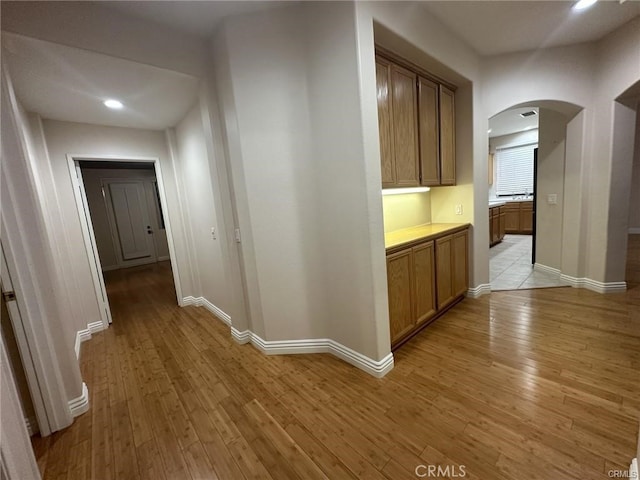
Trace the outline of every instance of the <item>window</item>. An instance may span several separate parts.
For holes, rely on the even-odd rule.
[[[533,167],[534,149],[537,148],[537,143],[511,147],[505,147],[496,149],[496,165],[497,169],[496,190],[496,195],[516,195],[529,194],[533,193]]]

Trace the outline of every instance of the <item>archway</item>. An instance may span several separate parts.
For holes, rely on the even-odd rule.
[[[493,248],[489,251],[491,290],[503,290],[562,286],[571,284],[563,275],[563,256],[572,261],[570,252],[575,252],[575,244],[581,240],[570,232],[581,215],[580,209],[582,154],[583,118],[580,114],[582,107],[568,102],[553,100],[534,100],[514,105],[501,111],[489,119],[489,174],[490,178],[489,205],[500,206],[500,220],[496,221],[496,208],[491,209],[489,217]],[[501,243],[495,234],[495,225],[499,225],[500,236],[506,232],[505,240]],[[531,195],[535,187],[537,194]]]

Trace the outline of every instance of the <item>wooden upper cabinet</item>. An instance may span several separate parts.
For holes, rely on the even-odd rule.
[[[418,113],[419,135],[419,152],[421,172],[421,184],[427,186],[440,185],[440,178],[439,115],[438,99],[439,95],[438,91],[439,87],[438,84],[422,77],[418,77]]]
[[[389,62],[377,57],[376,60],[376,75],[378,118],[379,129],[382,183],[383,187],[396,185],[396,176],[392,124],[393,120],[392,116],[391,87],[391,66]]]
[[[440,84],[439,108],[440,114],[440,164],[441,170],[440,185],[455,185],[456,181],[455,148],[455,113],[454,92],[450,89]]]
[[[417,116],[417,97],[416,74],[397,65],[392,64],[391,69],[392,101],[392,119],[393,139],[395,151],[396,186],[419,186],[419,178]]]
[[[376,55],[376,80],[382,183],[383,188],[396,187],[455,185],[456,181],[455,154],[455,113],[454,90],[439,83],[437,79],[432,79],[428,73],[399,59],[393,60],[393,54],[387,60],[386,56]]]

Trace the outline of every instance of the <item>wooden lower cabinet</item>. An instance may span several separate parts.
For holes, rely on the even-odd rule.
[[[412,246],[387,254],[387,263],[390,333],[392,347],[396,347],[434,318],[445,311],[466,293],[468,284],[468,229],[421,242],[417,242]]]
[[[528,202],[520,202],[520,233],[525,234],[533,234],[533,202],[532,201]]]
[[[503,240],[505,235],[505,222],[506,216],[504,206],[489,207],[489,235],[490,247],[492,247]]]
[[[533,201],[524,201],[520,202],[510,202],[503,206],[506,215],[505,220],[505,232],[509,234],[531,234],[533,231]]]
[[[504,204],[505,218],[505,232],[509,234],[515,234],[520,232],[520,209],[519,202],[515,202],[511,203]]]

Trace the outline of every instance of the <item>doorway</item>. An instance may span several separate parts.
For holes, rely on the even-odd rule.
[[[122,269],[166,261],[170,262],[176,296],[176,302],[180,305],[181,292],[169,219],[166,214],[167,206],[161,172],[156,158],[125,158],[79,157],[67,156],[74,186],[74,191],[96,293],[101,312],[104,328],[113,321],[103,272]]]

